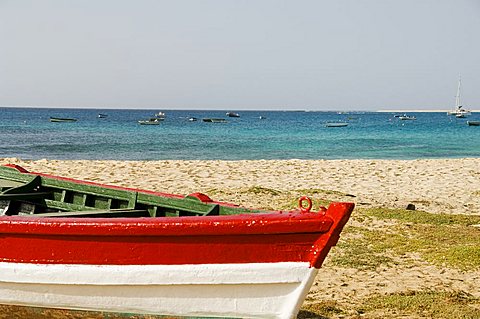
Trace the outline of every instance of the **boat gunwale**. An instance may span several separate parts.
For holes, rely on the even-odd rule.
[[[0,234],[35,235],[101,236],[107,237],[128,236],[154,236],[158,237],[173,236],[209,236],[242,235],[292,234],[299,233],[327,233],[333,224],[332,219],[320,213],[282,212],[274,212],[266,214],[258,213],[231,215],[209,216],[162,217],[154,218],[150,217],[112,218],[55,217],[5,216],[0,217]]]

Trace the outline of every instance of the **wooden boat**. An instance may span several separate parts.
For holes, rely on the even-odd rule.
[[[467,121],[467,124],[470,126],[480,126],[480,121]]]
[[[203,118],[202,120],[203,122],[218,123],[226,123],[227,121],[226,119],[220,118]]]
[[[324,125],[327,127],[344,127],[348,126],[348,123],[346,122],[328,122]]]
[[[163,122],[163,119],[162,118],[158,118],[154,117],[156,118],[152,118],[145,120],[140,120],[137,122],[141,125],[159,125],[162,120]]]
[[[54,117],[50,117],[50,122],[75,122],[78,120],[74,118],[62,118]]]
[[[312,203],[307,197],[300,198],[300,208],[290,211],[267,211],[246,209],[233,204],[214,201],[204,194],[196,193],[184,196],[127,188],[104,185],[28,171],[16,165],[7,165],[0,168],[0,304],[63,309],[138,314],[154,314],[179,317],[266,318],[291,318],[295,317],[329,250],[335,244],[354,207],[353,203],[333,203],[317,212],[311,211]]]

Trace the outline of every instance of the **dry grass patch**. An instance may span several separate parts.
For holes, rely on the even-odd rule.
[[[393,209],[369,209],[362,212],[368,216],[398,221],[399,225],[395,227],[396,233],[390,234],[386,237],[379,234],[367,234],[366,239],[378,249],[392,250],[397,254],[404,254],[410,252],[419,253],[427,261],[440,266],[448,266],[465,270],[473,270],[480,269],[480,230],[471,226],[480,223],[480,216],[441,214],[434,214],[418,211],[412,211]]]
[[[297,317],[297,319],[326,319],[345,315],[346,313],[341,306],[337,302],[333,301],[320,301],[318,302],[310,303],[306,306],[302,308]]]
[[[331,265],[349,268],[354,268],[364,270],[372,270],[381,265],[385,265],[394,264],[394,260],[386,253],[386,247],[390,246],[384,244],[390,241],[391,235],[382,231],[370,230],[358,227],[346,227],[342,233],[341,238],[334,252],[329,255],[329,261]]]
[[[395,293],[382,296],[375,296],[366,300],[364,304],[359,311],[365,313],[367,318],[404,317],[414,318],[417,317],[424,318],[447,319],[453,318],[476,319],[480,318],[480,299],[461,291],[454,292],[438,291],[408,291],[410,292]]]

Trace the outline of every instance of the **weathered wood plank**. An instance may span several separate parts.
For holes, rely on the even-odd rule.
[[[90,217],[88,216],[95,217],[132,217],[136,216],[141,217],[141,216],[148,217],[149,215],[148,211],[144,210],[134,209],[122,209],[120,210],[93,210],[71,211],[53,212],[28,215],[25,216],[38,217]]]

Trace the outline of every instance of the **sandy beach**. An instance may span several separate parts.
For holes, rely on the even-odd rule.
[[[408,203],[413,203],[417,209],[433,213],[473,214],[480,215],[480,159],[377,160],[261,160],[229,161],[95,161],[73,160],[69,161],[49,160],[25,161],[14,158],[0,159],[0,164],[12,163],[20,165],[31,171],[35,171],[102,183],[181,194],[196,192],[208,193],[212,190],[228,190],[231,194],[238,190],[238,196],[229,196],[225,198],[212,197],[217,200],[226,200],[248,206],[256,204],[255,198],[242,198],[240,194],[242,189],[253,187],[261,187],[281,191],[289,191],[309,189],[322,189],[352,195],[348,200],[355,202],[357,207],[364,206],[405,208]],[[274,197],[270,206],[275,209]]]
[[[416,210],[434,213],[480,215],[480,159],[375,160],[269,160],[241,161],[95,161],[73,160],[69,161],[49,160],[26,161],[14,158],[0,159],[0,164],[17,164],[29,170],[96,182],[186,195],[193,192],[204,192],[215,200],[232,202],[249,207],[275,209],[295,208],[295,201],[290,200],[303,194],[312,195],[316,204],[323,199],[355,202],[357,209],[376,207],[397,208],[403,209],[409,204],[414,204]],[[332,301],[342,305],[359,303],[369,295],[429,289],[465,292],[480,299],[480,270],[463,270],[435,265],[414,254],[407,254],[402,256],[393,256],[396,264],[379,266],[374,269],[360,269],[334,266],[328,257],[304,305],[321,301]],[[356,218],[355,211],[347,227],[383,228],[387,226],[388,222],[361,218]],[[355,317],[358,313],[348,312],[338,317]],[[329,256],[336,253],[336,247]]]

